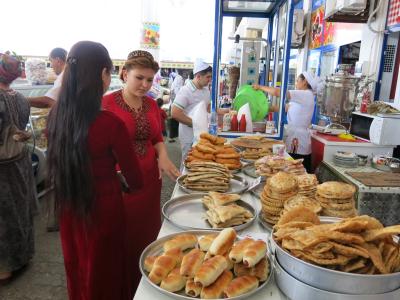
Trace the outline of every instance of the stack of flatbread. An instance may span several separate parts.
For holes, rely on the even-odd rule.
[[[303,163],[303,159],[296,159],[294,160],[287,160],[287,165],[285,169],[285,171],[294,175],[302,175],[307,173],[302,163]]]
[[[304,196],[311,198],[315,198],[316,189],[318,184],[318,182],[317,177],[313,174],[303,174],[305,175],[300,175],[296,177],[297,179],[299,189],[298,194]]]
[[[240,199],[240,195],[236,194],[223,194],[216,192],[209,192],[208,195],[204,196],[202,201],[204,205],[208,208],[206,215],[207,221],[211,224],[213,228],[226,228],[239,225],[250,221],[253,217],[252,213],[243,207],[236,204],[235,202]]]
[[[284,207],[285,202],[290,198],[296,195],[298,191],[298,186],[296,178],[294,175],[284,172],[280,172],[275,175],[269,178],[268,179],[265,186],[260,198],[262,202],[262,215],[265,221],[271,224],[275,224],[278,220]]]
[[[248,148],[241,152],[241,156],[243,159],[252,160],[256,160],[272,153],[269,149],[262,148],[258,149],[254,149]]]
[[[317,187],[316,198],[320,203],[323,209],[322,211],[322,215],[327,216],[343,218],[352,217],[358,215],[355,206],[354,195],[356,191],[355,186],[341,182],[331,181],[320,184]]]
[[[235,170],[241,168],[240,155],[230,144],[225,144],[226,140],[225,138],[219,137],[206,133],[201,133],[199,142],[191,149],[188,155],[185,162],[188,163],[195,161],[216,162],[224,165],[231,170]]]
[[[287,160],[284,158],[280,156],[276,155],[270,155],[262,157],[255,162],[256,173],[261,176],[270,177],[285,169],[287,165]]]
[[[188,172],[186,176],[183,181],[183,185],[187,188],[192,190],[201,191],[215,191],[224,192],[228,191],[230,184],[231,175],[228,168],[221,164],[212,162],[202,162],[196,161],[187,164]]]
[[[297,195],[287,200],[284,204],[284,209],[282,213],[284,213],[287,211],[291,210],[296,207],[302,206],[307,208],[317,214],[322,210],[322,208],[319,202],[313,198],[310,198],[305,196]]]

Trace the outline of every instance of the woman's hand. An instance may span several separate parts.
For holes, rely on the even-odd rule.
[[[177,177],[181,175],[181,174],[174,164],[172,163],[168,157],[169,156],[162,156],[158,158],[159,178],[161,179],[162,174],[166,174],[171,180],[175,181]]]
[[[252,87],[253,89],[257,90],[261,90],[261,86],[257,84],[253,84]]]

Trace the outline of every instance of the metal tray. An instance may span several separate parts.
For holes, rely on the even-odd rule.
[[[220,231],[224,228],[213,228],[206,219],[206,212],[207,208],[202,204],[202,197],[207,194],[202,194],[197,194],[185,195],[173,198],[166,202],[162,208],[162,212],[163,216],[176,226],[186,230],[216,230]],[[245,208],[253,214],[253,218],[246,223],[231,227],[238,231],[239,231],[251,225],[255,220],[257,212],[251,205],[239,199],[236,204]]]
[[[225,193],[232,194],[239,194],[243,193],[248,190],[249,185],[247,181],[243,178],[237,175],[233,175],[233,179],[232,177],[230,181],[230,186],[227,192]],[[207,191],[199,191],[190,189],[185,187],[182,182],[186,178],[186,174],[177,178],[177,182],[179,187],[185,192],[190,194],[193,193],[207,193]]]
[[[253,164],[249,164],[242,168],[243,173],[253,178],[258,178],[259,176],[260,175],[256,174],[255,166]]]
[[[260,223],[267,231],[271,233],[273,230],[273,225],[265,221],[262,216],[262,211],[260,210],[258,214],[258,219]]]
[[[141,273],[143,277],[147,282],[150,285],[161,293],[173,298],[178,299],[185,299],[192,300],[196,298],[186,296],[183,290],[178,293],[173,293],[165,290],[160,287],[149,280],[148,274],[145,270],[144,265],[145,258],[148,256],[160,255],[163,250],[163,244],[168,240],[182,233],[193,234],[199,237],[205,235],[213,233],[220,233],[217,231],[192,230],[173,234],[165,236],[153,242],[145,248],[141,255],[139,262],[139,266]],[[272,260],[270,256],[267,251],[267,257],[270,267],[270,271],[268,279],[264,282],[260,284],[258,288],[250,292],[236,297],[226,298],[224,299],[229,299],[236,300],[243,299],[247,298],[256,293],[262,289],[270,282],[273,272],[273,267]],[[238,239],[242,239],[239,236]]]
[[[275,249],[275,256],[283,268],[292,276],[306,284],[322,290],[329,291],[333,293],[358,295],[380,294],[386,293],[400,288],[400,272],[380,275],[371,275],[348,273],[329,269],[312,264],[295,257],[278,245],[271,234],[270,242],[272,243],[271,248]],[[340,221],[342,219],[329,217],[320,217],[321,223],[331,223]],[[395,239],[397,243],[399,239]]]
[[[319,289],[306,284],[287,273],[277,260],[273,259],[274,263],[275,277],[275,281],[280,290],[290,299],[303,300],[318,300],[322,299],[327,300],[396,300],[400,299],[400,289],[387,293],[382,294],[366,295],[355,295],[339,293],[335,293]]]

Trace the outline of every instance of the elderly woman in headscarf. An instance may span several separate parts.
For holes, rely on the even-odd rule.
[[[0,54],[0,281],[10,278],[13,272],[28,264],[34,253],[34,238],[33,217],[36,206],[36,196],[34,179],[30,154],[23,142],[29,137],[25,130],[29,117],[30,109],[27,99],[22,95],[10,89],[10,85],[21,73],[21,64],[17,59],[7,54]]]
[[[314,101],[315,95],[323,86],[322,80],[308,72],[302,72],[298,77],[296,81],[296,89],[287,91],[286,97],[289,102],[286,107],[288,127],[287,128],[287,137],[285,141],[287,151],[294,159],[304,159],[303,164],[309,174],[311,171],[311,137],[309,129],[314,111]],[[252,87],[257,90],[261,90],[273,96],[280,97],[280,88],[274,87],[261,86],[256,84]]]

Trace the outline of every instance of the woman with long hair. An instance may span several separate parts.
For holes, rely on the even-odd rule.
[[[6,54],[0,54],[0,281],[10,278],[15,271],[28,264],[34,253],[34,233],[33,216],[36,209],[36,193],[30,153],[23,141],[30,137],[24,131],[29,119],[30,108],[27,99],[21,94],[11,89],[10,84],[21,75],[21,63],[17,58]]]
[[[130,53],[121,73],[121,78],[125,83],[124,88],[107,95],[103,99],[103,108],[113,112],[119,116],[127,126],[130,136],[130,140],[134,148],[131,156],[138,155],[140,167],[144,177],[144,186],[137,193],[124,195],[124,200],[127,223],[128,262],[129,275],[131,279],[133,292],[135,291],[141,277],[138,265],[140,255],[144,248],[157,237],[161,224],[160,198],[161,190],[161,176],[163,172],[172,179],[175,180],[179,172],[169,159],[162,135],[159,111],[156,101],[145,94],[150,90],[155,75],[159,68],[158,64],[150,53],[146,51],[137,50]]]
[[[112,62],[105,47],[99,43],[83,41],[72,46],[68,56],[59,99],[50,114],[48,126],[48,175],[55,188],[55,196],[60,215],[60,232],[67,278],[69,298],[73,300],[92,299],[132,299],[126,271],[126,245],[125,241],[126,223],[120,181],[114,168],[118,162],[131,192],[142,187],[143,183],[138,161],[134,154],[127,130],[122,121],[112,113],[101,110],[101,100],[104,93],[109,87],[111,79]]]

